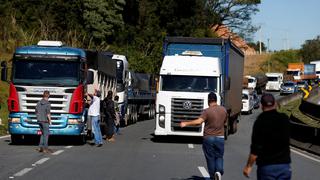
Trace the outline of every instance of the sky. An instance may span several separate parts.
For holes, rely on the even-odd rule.
[[[256,14],[252,16],[252,21],[253,25],[262,27],[259,31],[254,34],[254,41],[256,42],[260,40],[266,45],[269,50],[296,49],[300,49],[302,45],[307,40],[315,39],[320,33],[320,0],[261,0],[261,4],[258,6],[259,10]]]

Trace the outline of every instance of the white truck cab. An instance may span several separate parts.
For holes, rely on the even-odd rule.
[[[212,57],[180,56],[165,56],[162,65],[160,72],[159,89],[157,96],[156,111],[159,112],[156,117],[159,121],[155,131],[155,135],[178,135],[203,136],[203,125],[194,127],[180,128],[180,122],[183,120],[191,120],[196,118],[200,115],[204,108],[208,108],[207,97],[209,92],[219,92],[220,86],[220,59]],[[217,93],[218,104],[220,104],[220,95]]]
[[[266,73],[266,75],[268,79],[268,81],[266,85],[266,90],[268,91],[272,91],[272,90],[276,91],[280,91],[281,87],[281,85],[283,82],[283,73]]]
[[[242,92],[242,107],[241,112],[242,112],[246,113],[251,114],[253,109],[254,109],[254,101],[253,90],[249,89],[243,89]]]

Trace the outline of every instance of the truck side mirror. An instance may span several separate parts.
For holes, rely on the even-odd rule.
[[[230,90],[230,81],[231,81],[229,76],[228,76],[225,78],[224,87],[225,90]]]
[[[7,62],[6,61],[2,61],[1,64],[1,80],[3,81],[7,81]]]
[[[94,72],[92,70],[88,70],[87,75],[87,84],[93,84],[94,78]]]

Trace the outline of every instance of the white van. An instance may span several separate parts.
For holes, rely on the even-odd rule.
[[[253,109],[254,109],[254,100],[253,91],[249,89],[243,89],[242,92],[242,107],[241,112],[249,114],[251,114]]]

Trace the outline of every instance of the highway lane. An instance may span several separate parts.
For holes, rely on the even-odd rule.
[[[121,128],[121,135],[117,136],[115,143],[107,143],[100,148],[92,146],[88,144],[81,146],[68,146],[68,143],[58,143],[50,147],[57,152],[52,155],[42,154],[35,151],[36,143],[23,145],[10,145],[8,138],[0,139],[0,179],[90,179],[138,179],[174,180],[185,179],[205,179],[202,177],[207,177],[206,164],[202,151],[201,144],[201,139],[197,138],[183,137],[167,137],[157,141],[153,138],[154,120],[147,120],[125,128]],[[249,151],[251,128],[256,117],[261,110],[254,110],[252,115],[242,115],[237,134],[231,135],[226,143],[225,150],[225,174],[222,179],[248,179],[242,176],[242,170],[246,162]],[[292,153],[292,163],[293,179],[313,180],[320,176],[320,157],[313,157],[301,152],[295,150]],[[255,179],[255,168],[250,179]]]

